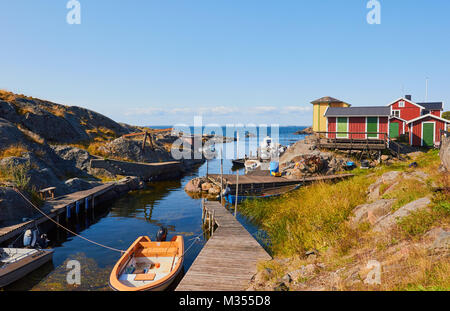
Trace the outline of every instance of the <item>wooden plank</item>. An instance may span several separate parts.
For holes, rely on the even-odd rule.
[[[218,202],[205,202],[204,206],[207,212],[214,212],[216,222],[218,227],[201,251],[188,271],[175,290],[180,291],[235,291],[244,290],[256,272],[256,266],[259,261],[264,260],[269,260],[272,258],[257,241],[248,232],[227,209]]]

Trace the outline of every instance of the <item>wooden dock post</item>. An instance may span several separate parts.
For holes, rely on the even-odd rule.
[[[221,188],[220,199],[221,205],[223,201],[223,147],[221,150],[221,162],[220,166],[221,174]]]
[[[211,232],[211,236],[213,235],[215,224],[215,210],[213,210],[212,218],[212,222],[211,229],[212,227]]]
[[[66,206],[66,221],[70,221],[69,220],[71,216],[71,206],[70,204]]]
[[[235,211],[234,215],[236,218],[237,212],[238,198],[239,180],[239,170],[237,170],[236,173],[236,192],[235,207]],[[236,146],[237,158],[239,158],[239,132],[237,132],[237,142]]]
[[[202,226],[205,222],[205,208],[204,199],[201,200],[202,212]]]

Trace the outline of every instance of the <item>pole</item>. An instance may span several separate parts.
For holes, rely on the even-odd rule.
[[[208,163],[208,159],[206,159],[206,177],[208,180],[208,169],[209,171]]]
[[[223,148],[221,148],[221,167],[220,165],[221,169],[220,168],[221,172],[221,190],[220,199],[221,205],[223,201]]]
[[[235,207],[235,215],[234,215],[236,218],[237,212],[238,198],[239,180],[239,170],[237,170],[236,173],[236,190]],[[237,132],[237,145],[236,149],[237,155],[237,159],[239,156],[239,132]]]

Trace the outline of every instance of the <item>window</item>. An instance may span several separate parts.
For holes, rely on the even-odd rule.
[[[405,102],[404,101],[400,101],[398,104],[398,105],[400,108],[404,108],[405,106]]]
[[[395,117],[400,118],[400,110],[392,110],[392,115]]]

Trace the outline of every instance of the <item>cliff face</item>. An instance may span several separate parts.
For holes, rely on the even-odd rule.
[[[444,138],[443,138],[441,147],[440,154],[439,153],[441,159],[442,167],[445,171],[449,172],[450,170],[450,137],[446,137]]]
[[[65,106],[47,101],[15,94],[8,92],[0,91],[0,117],[22,128],[23,130],[30,131],[41,138],[52,143],[75,143],[85,141],[93,140],[97,138],[114,138],[132,132],[132,128],[120,124],[100,114],[90,110],[78,107]]]

